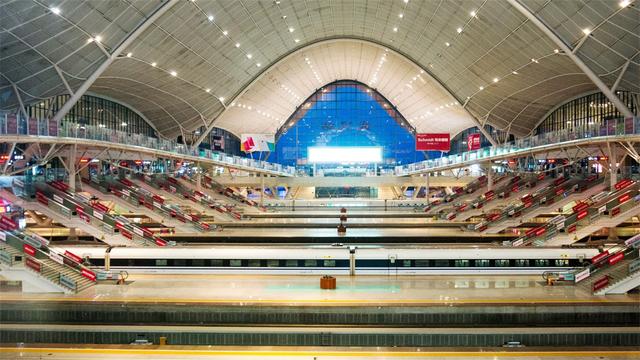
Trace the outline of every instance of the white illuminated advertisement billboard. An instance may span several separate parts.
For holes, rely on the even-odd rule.
[[[378,163],[382,162],[382,147],[308,147],[308,163]]]

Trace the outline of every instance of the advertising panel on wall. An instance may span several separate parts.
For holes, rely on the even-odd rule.
[[[450,152],[450,133],[420,133],[416,135],[416,150],[421,151],[437,151]]]
[[[468,151],[471,151],[480,149],[481,145],[481,140],[479,132],[474,134],[469,134],[467,138],[467,145]]]
[[[258,151],[271,152],[275,151],[275,135],[271,134],[241,134],[241,151],[248,153]]]
[[[217,151],[224,151],[225,145],[224,135],[213,135],[213,139],[212,150]]]

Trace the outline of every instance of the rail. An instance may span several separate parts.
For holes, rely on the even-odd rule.
[[[449,167],[453,168],[465,166],[466,163],[476,162],[480,160],[491,161],[493,158],[511,154],[518,155],[518,153],[541,151],[546,150],[560,143],[573,142],[586,139],[603,140],[608,137],[631,135],[640,135],[640,117],[624,118],[606,120],[605,125],[593,124],[555,132],[537,135],[516,140],[499,146],[483,148],[458,154],[395,167],[396,176],[403,176],[436,171],[444,170]]]
[[[19,135],[36,136],[42,141],[45,137],[93,140],[145,148],[167,152],[176,155],[189,156],[207,159],[218,163],[222,166],[226,165],[248,171],[253,170],[261,172],[268,172],[282,176],[295,176],[295,168],[274,163],[231,155],[204,149],[194,149],[186,145],[174,141],[121,131],[109,129],[104,127],[69,123],[58,123],[48,119],[31,119],[27,120],[6,114],[0,117],[0,135]]]

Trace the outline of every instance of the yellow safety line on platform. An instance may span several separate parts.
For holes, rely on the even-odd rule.
[[[19,297],[3,296],[0,303],[7,301],[49,301],[53,302],[57,301],[66,302],[119,302],[142,303],[210,303],[217,304],[236,303],[249,304],[253,303],[282,304],[293,304],[297,303],[308,304],[318,303],[331,304],[358,304],[362,305],[393,304],[507,304],[520,304],[569,303],[573,304],[580,303],[598,303],[605,304],[610,303],[614,304],[623,303],[636,303],[637,299],[618,300],[594,299],[457,299],[448,300],[410,299],[299,299],[292,300],[272,299],[205,299],[155,298],[91,298],[69,297],[40,298],[38,297]]]
[[[640,351],[525,351],[483,352],[445,351],[441,352],[377,351],[327,351],[321,350],[317,351],[303,350],[298,351],[292,350],[281,351],[277,350],[206,350],[154,349],[117,349],[77,348],[18,348],[0,347],[0,352],[19,353],[57,353],[90,354],[135,355],[187,355],[200,356],[204,355],[215,356],[315,356],[352,357],[461,357],[541,357],[562,356],[569,357],[600,356],[619,357],[640,356]]]

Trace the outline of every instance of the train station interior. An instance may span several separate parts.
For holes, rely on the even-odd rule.
[[[461,359],[640,359],[640,1],[629,0],[0,0],[0,359],[282,359],[286,360]]]

